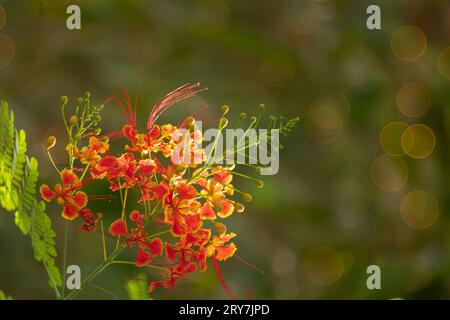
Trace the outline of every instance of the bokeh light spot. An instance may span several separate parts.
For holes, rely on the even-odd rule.
[[[426,36],[422,30],[414,26],[407,25],[409,26],[403,26],[396,29],[391,38],[391,47],[394,54],[400,59],[404,61],[413,61],[419,59],[424,53],[426,49],[427,45],[427,40]]]
[[[343,273],[344,267],[343,259],[339,253],[335,249],[326,246],[322,246],[313,249],[306,255],[304,265],[305,271],[308,279],[317,284],[325,286],[330,285],[334,283],[339,280]]]
[[[405,224],[414,229],[423,229],[427,228],[431,226],[435,223],[438,218],[439,214],[439,206],[437,201],[431,193],[421,190],[416,190],[405,195],[401,202],[400,209],[400,213],[403,220]]]
[[[403,133],[409,125],[403,122],[390,122],[384,126],[380,133],[379,141],[383,151],[392,156],[400,156],[405,153],[402,147],[401,142],[401,138]]]
[[[440,52],[437,59],[437,67],[442,76],[450,80],[450,47],[447,47]]]
[[[428,110],[430,106],[431,102],[431,95],[428,89],[425,85],[418,83],[407,83],[399,89],[396,98],[396,103],[398,108],[400,112],[409,117],[419,117],[425,114]]]
[[[5,68],[11,63],[14,58],[15,52],[15,45],[13,41],[6,35],[2,33],[0,33],[0,69],[4,69]]]
[[[404,160],[398,157],[393,157],[385,154],[378,157],[373,163],[371,169],[371,174],[372,180],[377,187],[381,190],[387,192],[391,192],[396,191],[400,189],[406,184],[408,177],[409,173],[409,169]]]
[[[436,143],[436,138],[434,133],[432,129],[427,126],[423,124],[415,124],[408,127],[403,133],[401,139],[401,144],[403,149],[406,154],[413,158],[417,159],[421,159],[426,157],[432,153],[435,147]]]

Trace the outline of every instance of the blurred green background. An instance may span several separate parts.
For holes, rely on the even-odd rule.
[[[234,258],[221,265],[223,275],[237,298],[262,299],[327,299],[450,298],[450,169],[449,139],[450,129],[450,50],[445,50],[450,44],[450,3],[445,0],[368,1],[362,0],[282,0],[122,1],[10,0],[0,2],[0,97],[8,101],[16,116],[16,126],[27,130],[30,153],[40,160],[40,180],[53,185],[56,177],[41,145],[49,134],[62,135],[58,101],[62,94],[74,99],[90,90],[93,102],[100,103],[117,90],[117,79],[122,79],[133,93],[140,87],[139,122],[143,127],[150,108],[159,98],[185,82],[199,82],[210,88],[207,92],[167,112],[164,121],[175,121],[195,110],[217,116],[223,103],[229,104],[234,117],[241,112],[257,113],[259,103],[266,103],[269,114],[302,117],[298,126],[286,140],[278,175],[265,177],[265,187],[261,190],[236,178],[237,185],[253,194],[253,202],[246,206],[245,214],[234,214],[229,220],[229,229],[237,233],[238,255],[265,271],[262,275]],[[30,243],[14,225],[13,216],[2,212],[0,216],[0,288],[17,299],[52,299],[53,295],[41,264],[34,261]],[[212,299],[227,297],[210,267],[206,273],[197,273],[170,291],[166,298]],[[85,276],[101,262],[99,235],[73,232],[69,244],[69,264],[78,264]],[[121,298],[126,298],[124,280],[136,278],[139,270],[129,266],[112,266],[94,282]],[[65,9],[69,3],[81,5],[82,31],[68,31],[65,25]],[[381,8],[382,30],[366,29],[366,7],[377,3]],[[382,290],[368,290],[366,268],[373,264],[381,266]],[[107,130],[117,128],[124,122],[116,108],[106,108],[102,122]],[[53,218],[60,249],[64,225],[57,207],[49,205],[48,212]],[[110,295],[92,286],[78,297],[92,299],[111,299]],[[149,272],[148,279],[158,276]]]

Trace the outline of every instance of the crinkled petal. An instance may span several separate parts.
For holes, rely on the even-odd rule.
[[[66,204],[63,210],[62,214],[63,218],[67,219],[68,220],[74,220],[78,215],[78,213],[75,207],[69,204]]]
[[[79,191],[75,193],[75,194],[72,198],[76,207],[80,208],[84,208],[87,204],[88,200],[87,194],[81,191]]]
[[[234,243],[233,243],[223,246],[216,247],[215,255],[218,261],[219,260],[220,261],[225,260],[233,256],[237,249]]]
[[[67,169],[65,169],[61,171],[60,175],[63,182],[63,185],[78,185],[79,183],[79,181],[76,175],[71,171]]]
[[[40,189],[41,196],[45,201],[49,202],[52,198],[56,196],[56,193],[51,190],[46,184],[44,184],[40,187],[39,191]]]

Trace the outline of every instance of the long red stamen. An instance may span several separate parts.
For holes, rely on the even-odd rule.
[[[221,272],[216,258],[213,254],[212,259],[214,268],[219,279],[223,287],[226,292],[228,299],[233,300],[235,300],[235,298],[229,287],[228,287],[221,274]]]
[[[209,88],[204,88],[196,90],[200,85],[200,83],[191,84],[187,83],[174,90],[168,94],[162,99],[155,104],[148,119],[147,124],[147,128],[148,130],[152,128],[155,122],[162,113],[177,102],[187,99],[199,93],[207,90]]]
[[[264,271],[263,270],[258,268],[252,264],[242,258],[236,254],[234,254],[234,257],[244,264],[257,271],[263,274],[264,274]]]

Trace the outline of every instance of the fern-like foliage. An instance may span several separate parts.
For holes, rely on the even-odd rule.
[[[148,293],[148,282],[144,274],[140,274],[138,278],[136,279],[131,279],[126,282],[125,287],[128,294],[129,299],[132,300],[148,300],[150,297]]]
[[[57,288],[62,282],[60,272],[55,263],[56,252],[55,245],[55,233],[52,229],[51,224],[51,220],[45,212],[45,202],[36,199],[36,187],[38,176],[38,161],[33,157],[29,158],[27,154],[26,133],[22,130],[18,131],[14,126],[14,114],[9,109],[8,104],[4,101],[0,101],[0,205],[7,211],[14,212],[15,216],[15,222],[23,234],[30,234],[35,259],[43,263],[49,276],[49,283],[58,293]]]

